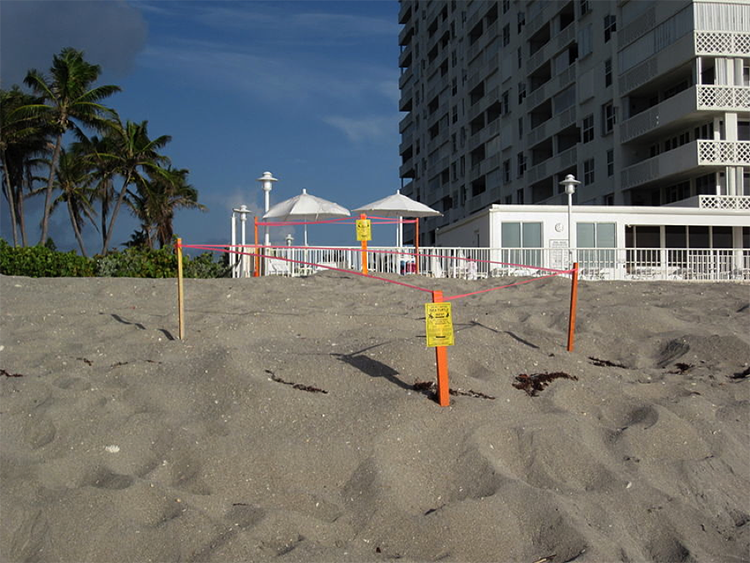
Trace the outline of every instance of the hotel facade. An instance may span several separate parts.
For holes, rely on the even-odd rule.
[[[446,243],[466,246],[529,246],[520,238],[529,232],[531,246],[548,246],[551,237],[505,226],[516,208],[528,216],[530,205],[568,205],[568,196],[560,182],[572,173],[580,182],[570,202],[599,209],[597,218],[570,233],[556,220],[539,231],[558,229],[571,246],[599,246],[595,224],[606,223],[607,208],[627,208],[634,218],[627,225],[602,229],[602,246],[750,248],[750,0],[400,0],[401,192],[444,213],[442,217],[423,219],[419,235],[423,247]],[[700,224],[646,222],[638,231],[638,207],[699,207],[704,218]],[[497,232],[514,233],[512,243],[488,234],[492,227],[460,232],[475,216],[496,216]]]

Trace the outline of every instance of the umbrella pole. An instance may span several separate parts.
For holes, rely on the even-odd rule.
[[[254,268],[253,277],[260,277],[260,259],[258,245],[258,220],[257,215],[254,218],[254,254],[255,252],[254,261]],[[243,253],[245,250],[243,248]]]
[[[419,246],[419,220],[418,216],[415,220],[415,262],[415,273],[418,274],[420,273]]]

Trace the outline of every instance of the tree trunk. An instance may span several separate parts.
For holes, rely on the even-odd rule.
[[[22,179],[22,184],[17,194],[18,200],[17,213],[21,235],[22,243],[24,247],[28,246],[25,224],[24,202],[26,197],[23,190],[24,186],[31,187],[33,174],[32,175],[31,167],[27,167],[25,183]]]
[[[6,195],[8,202],[11,219],[13,243],[14,248],[18,246],[17,227],[17,223],[15,194],[10,181],[10,177],[4,152],[3,150],[2,159],[2,164],[4,172]]]
[[[39,245],[43,245],[46,243],[48,232],[48,226],[51,209],[51,197],[56,173],[56,169],[61,151],[62,138],[62,134],[59,134],[57,138],[50,167],[50,173],[46,190],[45,198],[44,213],[41,226],[42,228],[40,241]]]
[[[101,214],[100,221],[103,247],[102,250],[102,254],[106,253],[107,232],[108,234],[107,221],[109,213],[110,199],[110,187],[112,182],[111,178],[105,178],[100,185],[101,195]]]
[[[111,217],[109,225],[104,240],[102,254],[107,254],[108,248],[114,227],[115,221],[119,212],[121,205],[124,200],[130,180],[130,175],[128,174],[123,181],[123,185],[117,199],[117,201]]]
[[[87,257],[87,255],[81,233],[80,228],[71,204],[68,200],[67,205],[69,214],[73,228],[74,232],[80,248],[82,256]]]

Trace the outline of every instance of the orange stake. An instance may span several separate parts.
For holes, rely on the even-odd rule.
[[[176,243],[178,274],[178,336],[180,340],[184,340],[184,301],[183,278],[183,266],[182,243],[182,239],[178,238]]]
[[[572,279],[570,308],[569,323],[568,336],[567,351],[572,352],[574,348],[574,337],[576,316],[578,281],[578,264],[576,261],[573,265]]]
[[[361,251],[362,255],[361,259],[362,265],[362,271],[363,275],[368,276],[367,250],[368,244],[367,240],[361,240]],[[366,214],[360,214],[360,220],[366,220]]]
[[[254,251],[255,251],[254,264],[254,268],[253,277],[260,277],[260,257],[258,253],[258,220],[256,215],[254,218],[254,242],[255,246]]]
[[[449,388],[447,346],[435,346],[436,353],[437,375],[437,392],[438,404],[443,407],[450,406]],[[433,303],[443,303],[443,295],[442,291],[432,291]]]

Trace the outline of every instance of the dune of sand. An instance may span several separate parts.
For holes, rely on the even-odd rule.
[[[574,352],[566,351],[570,280],[556,277],[453,301],[455,345],[448,348],[451,405],[443,408],[434,401],[435,351],[425,346],[424,306],[429,293],[334,271],[299,279],[186,280],[186,339],[178,340],[175,280],[0,278],[0,560],[11,562],[281,561],[306,562],[454,561],[459,562],[738,562],[750,559],[750,287],[738,284],[581,282]],[[439,280],[394,276],[451,295],[499,285],[501,280]]]

